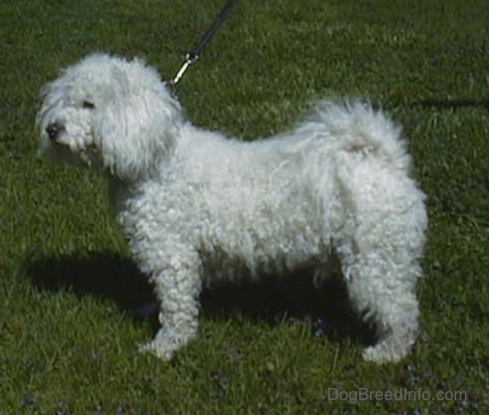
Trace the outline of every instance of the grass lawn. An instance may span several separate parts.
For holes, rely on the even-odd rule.
[[[147,58],[167,79],[174,76],[184,57],[224,4],[224,0],[163,1],[159,0],[87,0],[79,3],[65,0],[5,0],[0,7],[0,267],[0,414],[132,414],[149,415],[172,414],[489,414],[489,76],[489,8],[486,0],[370,0],[242,0],[196,65],[189,70],[176,91],[191,120],[199,126],[250,139],[275,133],[292,125],[310,100],[320,97],[362,98],[386,109],[402,126],[415,165],[414,174],[427,195],[430,221],[424,267],[426,276],[419,284],[422,329],[414,352],[401,363],[379,366],[361,361],[361,333],[337,297],[326,290],[310,293],[309,285],[293,279],[288,284],[267,282],[260,285],[228,286],[205,292],[200,336],[167,364],[137,352],[137,344],[149,341],[155,330],[150,290],[131,262],[125,244],[109,212],[102,178],[89,172],[58,166],[37,158],[38,136],[33,122],[39,105],[39,88],[62,68],[94,50]]]

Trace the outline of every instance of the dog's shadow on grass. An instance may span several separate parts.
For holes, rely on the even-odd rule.
[[[312,284],[312,272],[305,270],[286,277],[277,278],[272,276],[255,281],[229,282],[214,283],[209,287],[204,287],[200,300],[202,315],[212,319],[225,319],[237,316],[256,321],[264,321],[272,325],[284,322],[295,323],[302,320],[307,320],[315,334],[339,342],[345,341],[371,345],[375,340],[374,329],[362,321],[349,307],[346,290],[340,278],[333,278],[318,288]],[[84,257],[70,256],[26,260],[26,275],[38,290],[57,291],[69,289],[79,296],[96,296],[109,299],[115,302],[119,308],[137,320],[149,321],[158,328],[157,314],[158,305],[153,293],[152,287],[130,259],[111,253],[99,253]]]
[[[420,106],[425,108],[429,108],[454,110],[464,108],[484,108],[489,109],[489,98],[485,99],[453,99],[449,100],[427,99],[417,101],[412,104],[415,106]]]

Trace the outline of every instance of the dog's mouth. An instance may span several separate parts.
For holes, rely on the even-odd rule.
[[[76,167],[83,167],[87,165],[87,164],[81,155],[81,153],[76,153],[71,150],[68,146],[55,141],[51,141],[45,149],[46,153],[56,161],[66,163],[72,165]]]
[[[93,144],[86,148],[78,149],[73,149],[69,146],[63,143],[51,141],[45,150],[51,157],[58,161],[63,162],[78,167],[83,167],[97,169],[102,169],[103,165],[97,147]]]
[[[84,140],[68,140],[69,133],[65,125],[60,122],[56,121],[49,124],[45,127],[43,136],[45,137],[44,144],[41,151],[47,153],[53,158],[58,161],[64,162],[77,167],[100,168],[102,164],[99,150],[93,142],[85,146],[82,144]]]

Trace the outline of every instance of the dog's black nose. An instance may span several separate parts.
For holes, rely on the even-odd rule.
[[[46,128],[46,132],[49,137],[51,140],[55,140],[57,138],[58,134],[61,129],[60,125],[57,123],[51,123],[53,124],[49,124]]]

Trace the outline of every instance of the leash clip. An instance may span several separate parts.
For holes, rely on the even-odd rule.
[[[176,85],[182,78],[185,73],[190,66],[198,60],[199,56],[197,55],[193,55],[193,57],[190,53],[186,55],[186,58],[184,62],[175,76],[171,81],[172,85]]]
[[[197,61],[199,57],[201,52],[204,48],[210,41],[213,36],[218,29],[224,22],[228,18],[232,8],[236,4],[238,0],[228,0],[224,7],[221,11],[212,25],[203,35],[200,39],[198,43],[192,51],[186,55],[186,59],[179,70],[174,78],[170,81],[172,85],[176,85],[180,81],[184,74],[191,65]]]

